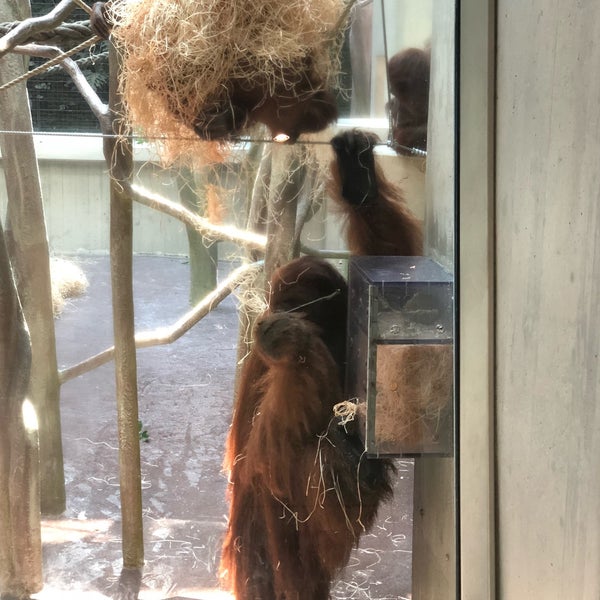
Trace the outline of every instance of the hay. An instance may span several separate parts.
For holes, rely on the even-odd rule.
[[[124,56],[121,86],[128,120],[148,138],[163,138],[162,155],[168,162],[189,153],[204,154],[207,162],[219,160],[226,148],[223,142],[204,142],[195,139],[194,124],[212,119],[229,104],[233,81],[237,88],[249,93],[259,88],[266,96],[292,91],[310,62],[311,80],[323,86],[331,85],[339,71],[336,48],[346,13],[344,0],[155,0],[131,1],[111,4],[111,18],[115,24],[111,37]]]
[[[375,439],[382,451],[396,453],[418,453],[422,451],[446,451],[451,431],[451,412],[453,389],[453,346],[441,344],[425,344],[421,345],[378,345],[377,352]]]
[[[50,269],[53,312],[55,317],[59,315],[63,310],[66,299],[76,297],[84,294],[88,287],[88,281],[86,276],[80,267],[71,261],[54,257],[50,258]]]

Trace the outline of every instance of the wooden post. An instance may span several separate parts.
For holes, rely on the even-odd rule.
[[[25,397],[29,382],[31,359],[30,341],[10,265],[2,228],[0,223],[0,595],[21,598],[42,589],[42,561],[40,523],[39,454],[37,424],[34,408]],[[23,414],[24,403],[27,403],[27,423]]]
[[[186,225],[189,249],[190,283],[190,292],[189,299],[190,305],[195,305],[217,286],[218,242],[209,242],[192,226]],[[210,168],[203,168],[197,180],[193,171],[183,166],[178,176],[180,201],[183,206],[196,214],[206,217],[208,202],[207,198]]]
[[[302,189],[305,171],[305,167],[303,163],[304,153],[302,146],[274,144],[272,151],[272,168],[268,204],[267,239],[267,247],[265,257],[265,281],[268,282],[273,271],[299,254],[299,246],[295,237],[298,197]]]
[[[246,230],[263,234],[266,228],[267,206],[271,174],[271,149],[269,145],[264,145],[260,151],[260,161],[254,170],[254,178],[252,187],[248,194],[247,201],[249,205],[248,208]],[[251,347],[252,329],[259,312],[255,308],[242,303],[240,307],[239,317],[240,323],[237,359],[238,364],[235,387],[237,396],[241,360],[250,352]],[[264,274],[262,274],[251,284],[247,284],[244,290],[248,293],[253,289],[264,289]],[[258,260],[263,257],[258,255],[257,250],[252,250],[248,252],[250,260]],[[252,157],[247,158],[252,162],[246,167],[250,172],[254,160],[254,153],[259,152],[255,145]],[[247,171],[244,175],[247,183],[252,179],[251,173]]]
[[[130,179],[133,169],[132,146],[130,140],[124,137],[107,137],[104,143],[104,153],[110,169],[110,247],[116,382],[120,477],[120,497],[121,501],[123,565],[126,569],[140,569],[144,561],[143,538],[140,453],[138,425],[137,371],[134,326],[134,313],[132,275],[132,241],[133,235],[132,202],[118,181]],[[125,127],[118,117],[121,113],[121,99],[118,93],[118,76],[120,69],[120,59],[114,47],[109,48],[109,103],[113,120],[113,133],[120,135],[126,133]]]
[[[247,228],[253,231],[262,231],[266,226],[267,238],[264,274],[262,280],[258,280],[253,286],[259,290],[262,286],[262,292],[267,299],[268,293],[266,287],[273,271],[299,254],[299,240],[296,236],[296,226],[298,198],[302,190],[305,168],[303,164],[304,150],[299,146],[273,144],[273,147],[264,146],[261,162],[256,174],[248,215],[248,223]],[[238,366],[251,349],[253,324],[258,315],[251,307],[243,306],[240,312],[240,334],[238,348]],[[239,379],[239,367],[236,376],[236,395]]]
[[[0,138],[8,199],[6,230],[6,240],[13,268],[17,276],[19,295],[31,337],[32,359],[28,394],[38,414],[41,466],[41,507],[44,514],[59,515],[66,508],[60,412],[60,387],[58,379],[54,322],[51,294],[49,254],[41,187],[32,131],[32,124],[26,85],[22,82],[0,93],[0,127],[7,131],[29,132],[25,135],[3,134]],[[8,54],[0,60],[0,84],[6,83],[27,71],[27,60],[20,56]],[[22,0],[0,3],[0,21],[18,21],[30,16],[29,3]]]

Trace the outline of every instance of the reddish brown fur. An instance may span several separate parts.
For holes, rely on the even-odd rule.
[[[191,125],[200,138],[208,140],[226,139],[241,132],[244,128],[256,123],[264,123],[269,129],[272,136],[283,133],[289,136],[289,141],[293,142],[303,133],[320,131],[336,120],[338,112],[335,97],[315,71],[312,58],[308,55],[293,69],[289,69],[281,77],[282,83],[275,90],[271,90],[273,82],[257,78],[250,87],[248,81],[232,79],[226,82],[227,95],[225,99],[219,98],[212,107],[207,108]],[[113,25],[106,7],[107,2],[97,2],[92,5],[90,20],[92,31],[107,40]],[[182,118],[177,106],[171,106],[171,110]]]
[[[342,276],[330,265],[324,261],[306,256],[290,262],[274,272],[270,282],[269,308],[265,315],[281,311],[300,311],[305,318],[316,324],[321,332],[321,336],[337,364],[341,383],[343,382],[346,345],[347,285]],[[253,420],[256,408],[262,398],[262,392],[256,384],[266,371],[264,359],[254,350],[246,358],[242,368],[233,418],[226,445],[224,467],[227,472],[231,473],[237,457],[243,452]]]
[[[391,493],[388,479],[389,463],[363,460],[352,441],[333,420],[332,407],[343,398],[336,373],[337,366],[314,324],[300,314],[276,313],[266,317],[256,325],[256,351],[266,366],[266,371],[257,383],[262,395],[241,459],[234,464],[229,527],[222,554],[222,568],[237,600],[327,600],[332,578],[347,562],[351,551],[363,531],[372,525],[380,501]]]
[[[412,214],[406,205],[401,189],[385,178],[381,170],[376,169],[379,193],[377,207],[351,207],[345,204],[345,212],[347,220],[347,230],[346,234],[349,248],[353,255],[383,255],[416,256],[423,255],[423,240],[421,224]]]
[[[427,135],[429,92],[430,51],[416,48],[408,48],[394,55],[388,63],[388,73],[392,97],[389,107],[392,123],[394,140],[401,146],[423,150],[427,150]],[[401,147],[398,152],[406,152]]]
[[[227,443],[225,466],[230,475],[230,508],[228,528],[222,552],[221,571],[237,600],[327,600],[332,579],[347,561],[362,532],[371,527],[380,502],[391,495],[389,476],[393,469],[391,461],[364,459],[361,440],[345,432],[332,416],[332,407],[343,398],[341,390],[345,367],[347,292],[345,281],[330,265],[317,259],[304,256],[280,268],[272,278],[269,308],[255,328],[255,346],[244,364],[234,416]],[[422,253],[421,226],[406,207],[400,190],[386,179],[375,163],[372,149],[377,140],[373,135],[353,130],[333,139],[338,160],[333,165],[334,193],[348,218],[348,243],[353,254],[390,254],[413,255]]]
[[[250,88],[247,81],[230,80],[227,84],[227,98],[212,109],[199,116],[193,128],[201,138],[210,140],[226,138],[239,133],[246,127],[256,123],[264,123],[269,129],[272,136],[283,133],[289,136],[289,141],[294,142],[303,133],[320,131],[336,120],[338,113],[335,97],[314,72],[311,58],[307,58],[294,70],[290,70],[281,78],[287,83],[271,91],[272,82],[255,80]]]
[[[340,135],[333,139],[336,157],[331,166],[332,181],[329,190],[330,194],[337,202],[346,221],[346,235],[349,248],[353,255],[391,255],[408,256],[423,255],[423,237],[421,223],[416,219],[407,206],[401,189],[387,179],[373,157],[373,147],[378,140],[374,134],[353,129]],[[350,198],[345,189],[353,190],[357,194],[355,198]]]

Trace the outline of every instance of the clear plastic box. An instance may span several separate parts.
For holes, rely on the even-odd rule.
[[[349,306],[346,396],[357,403],[358,422],[368,456],[390,455],[411,456],[426,454],[452,454],[453,392],[453,342],[454,308],[453,276],[433,260],[425,257],[387,257],[366,256],[350,258],[349,266]]]

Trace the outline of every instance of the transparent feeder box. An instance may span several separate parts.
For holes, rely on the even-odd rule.
[[[425,454],[450,454],[452,450],[453,394],[453,277],[432,259],[421,257],[385,257],[366,256],[350,258],[349,266],[349,325],[346,387],[347,397],[357,402],[356,413],[368,456],[388,455],[407,456]]]

